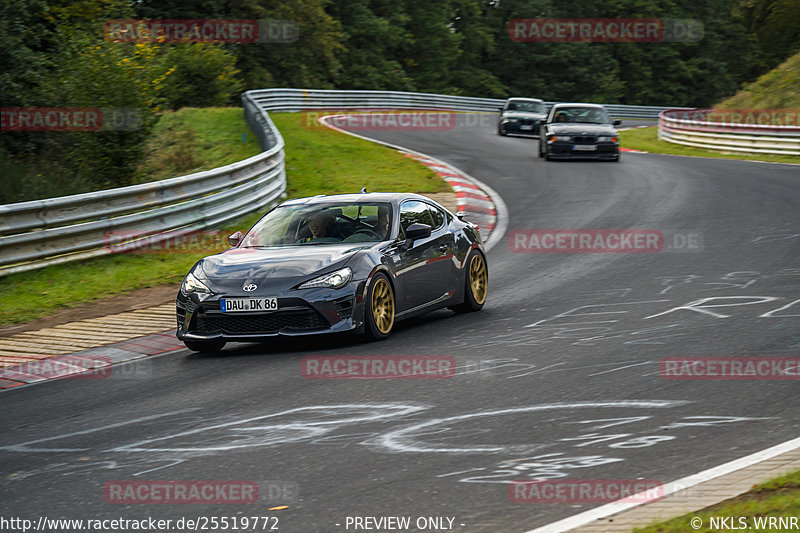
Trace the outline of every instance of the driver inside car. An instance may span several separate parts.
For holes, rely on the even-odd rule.
[[[323,212],[317,212],[310,216],[308,220],[307,228],[310,232],[310,236],[299,240],[298,243],[309,242],[313,242],[317,240],[329,237],[328,232],[334,221],[332,216]]]

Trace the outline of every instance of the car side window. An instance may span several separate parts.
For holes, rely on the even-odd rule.
[[[410,224],[417,223],[426,224],[432,227],[435,227],[430,213],[426,204],[420,201],[413,200],[402,203],[400,209],[400,223],[403,236]]]
[[[432,229],[434,230],[439,229],[443,225],[445,217],[444,218],[444,213],[437,208],[431,205],[428,205],[428,208],[433,220]]]

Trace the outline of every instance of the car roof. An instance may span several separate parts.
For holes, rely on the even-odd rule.
[[[411,193],[385,192],[376,192],[374,193],[358,193],[327,195],[320,195],[309,197],[294,199],[284,202],[280,205],[312,205],[316,203],[323,204],[333,202],[351,203],[366,202],[376,202],[398,204],[405,200],[423,200],[438,205],[435,201],[422,195]]]
[[[512,100],[517,101],[528,101],[540,103],[543,103],[543,100],[535,98],[523,97],[512,97],[507,99],[507,102]]]
[[[568,107],[583,107],[592,108],[605,109],[605,106],[601,104],[587,103],[559,103],[553,105],[553,108]]]

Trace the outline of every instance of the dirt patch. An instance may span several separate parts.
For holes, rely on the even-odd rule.
[[[451,192],[445,192],[443,193],[418,193],[433,200],[452,212],[454,215],[458,210],[458,199],[455,193]]]
[[[178,284],[172,284],[139,289],[126,294],[110,298],[97,300],[74,307],[63,309],[44,317],[20,324],[0,326],[0,337],[5,337],[9,335],[51,327],[71,322],[110,315],[132,310],[149,308],[174,301],[177,295]]]

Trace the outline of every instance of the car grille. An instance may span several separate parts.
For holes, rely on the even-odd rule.
[[[277,312],[264,314],[198,315],[192,332],[203,333],[246,334],[253,334],[276,333],[284,329],[298,331],[316,330],[331,327],[317,312],[310,310]]]
[[[595,136],[574,136],[572,141],[576,144],[595,144],[597,141],[597,137]]]
[[[531,119],[522,119],[520,122],[520,124],[525,125],[534,125],[538,123],[538,121]]]

